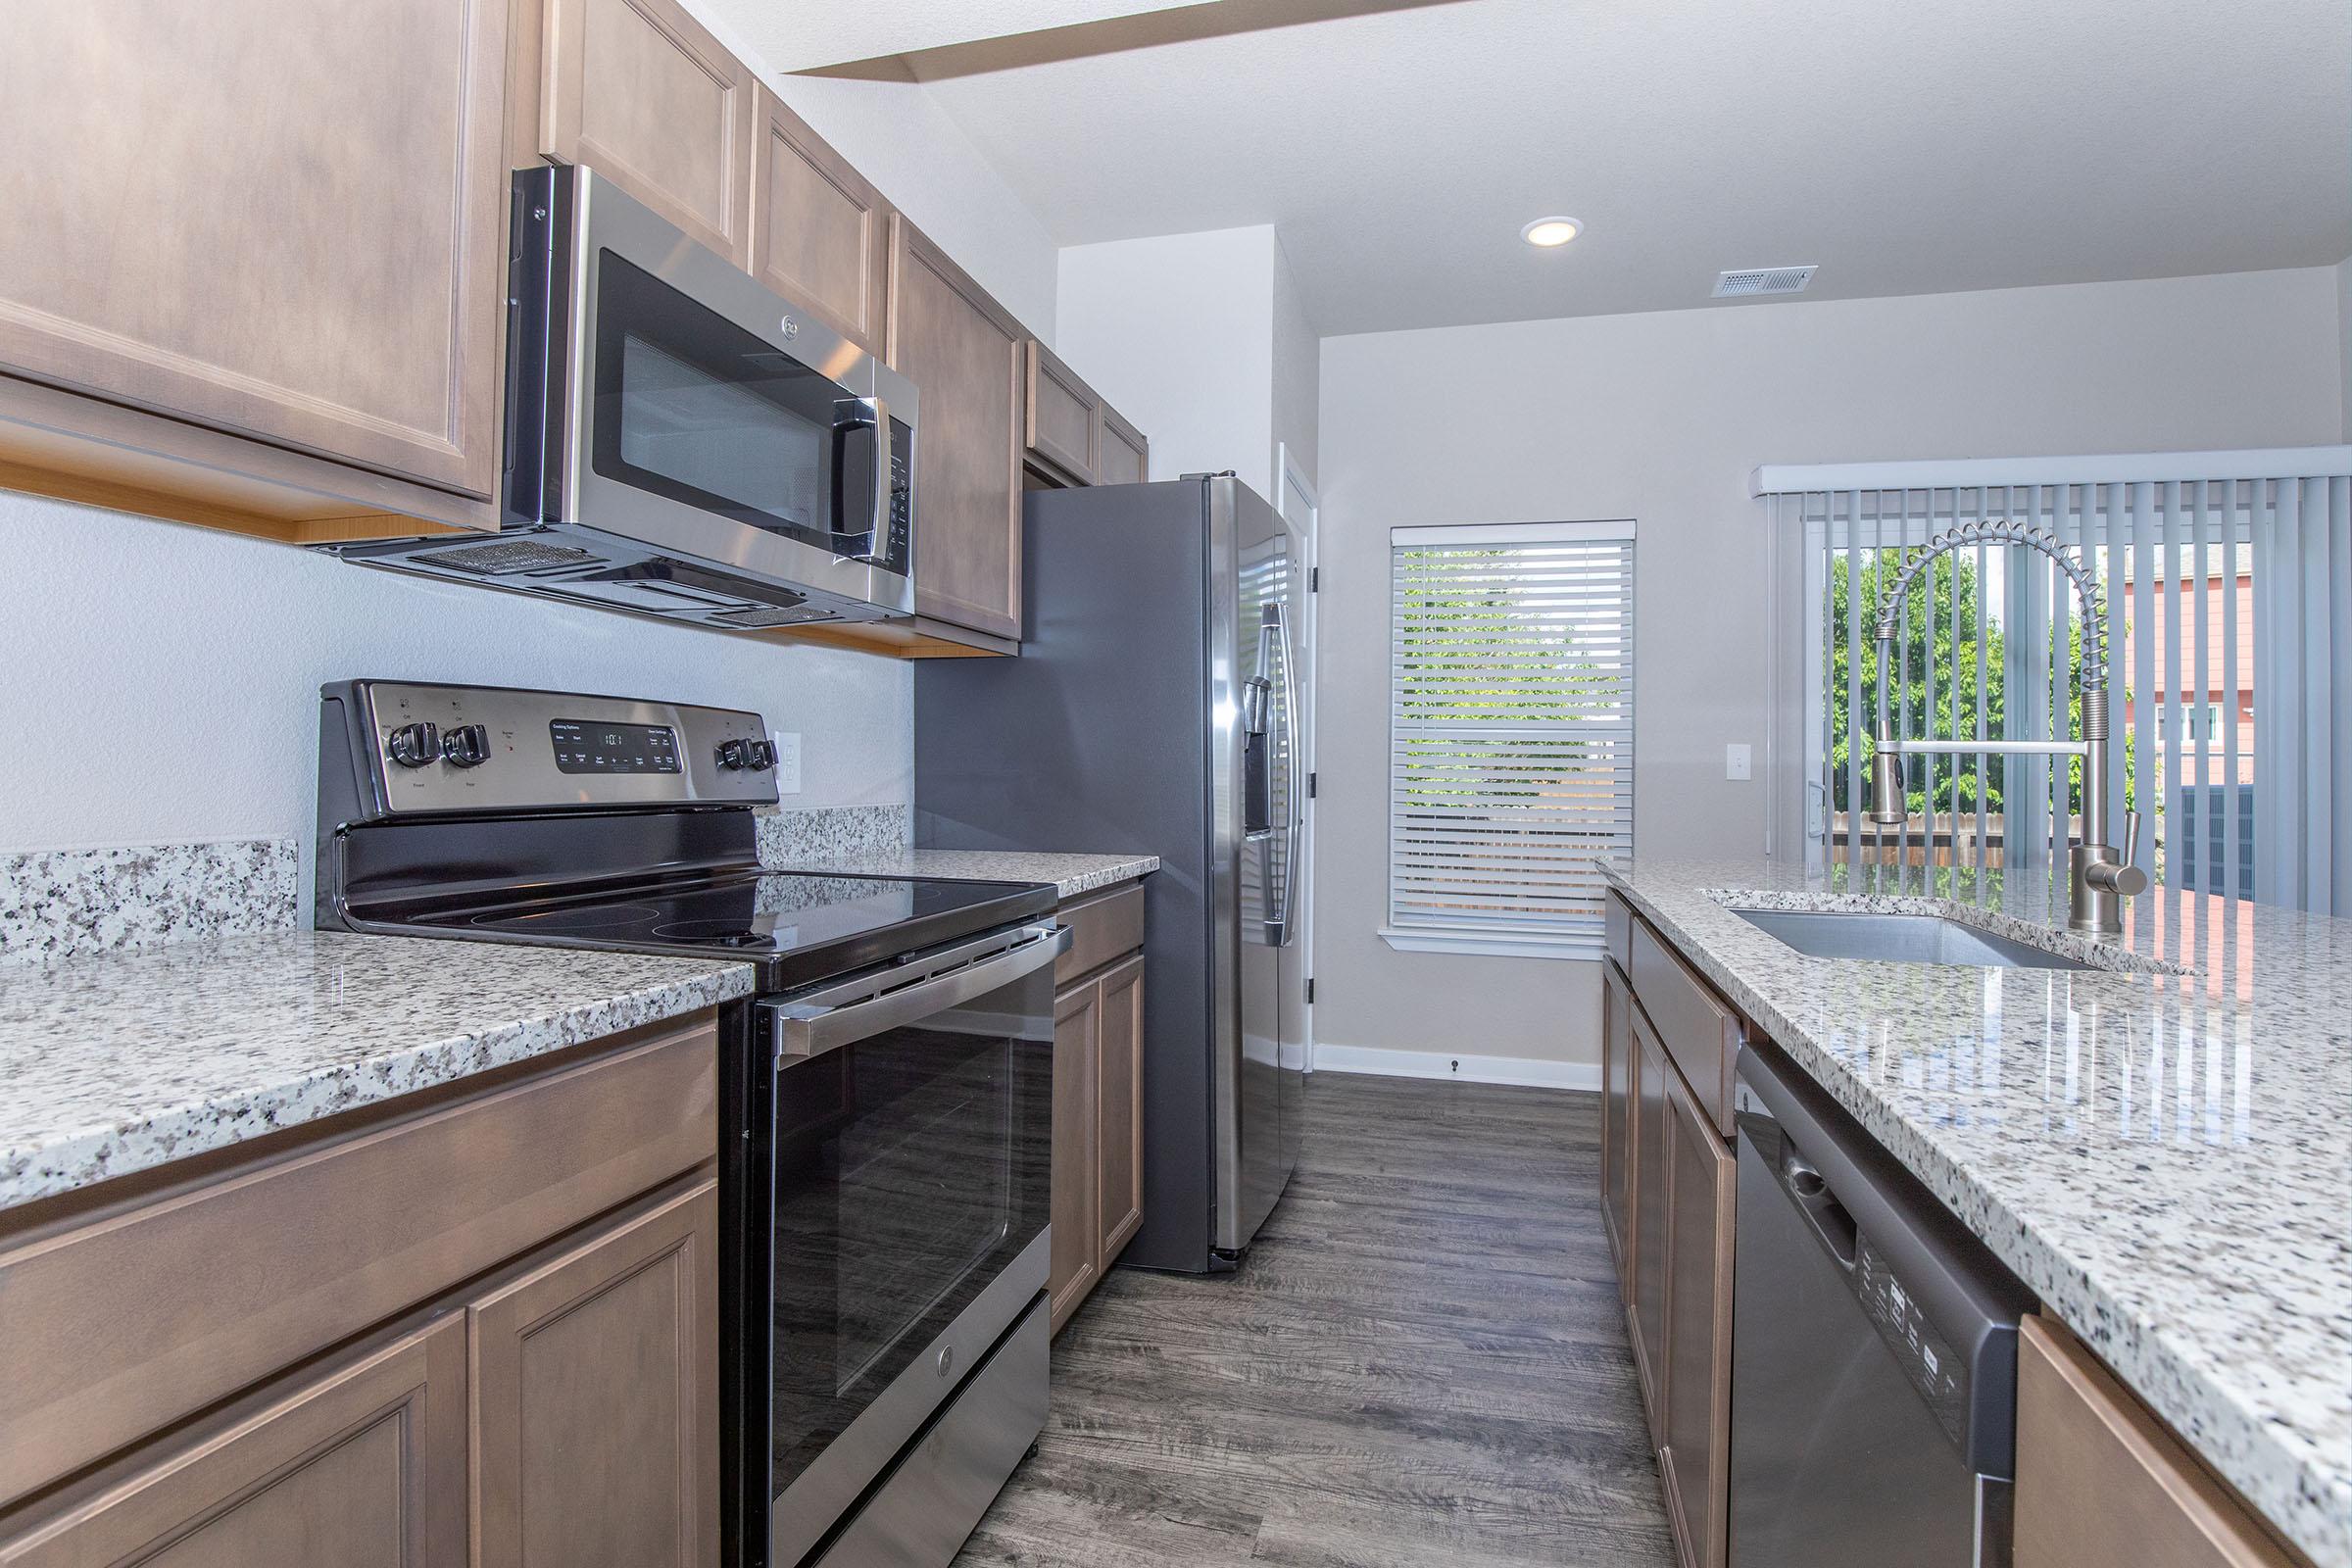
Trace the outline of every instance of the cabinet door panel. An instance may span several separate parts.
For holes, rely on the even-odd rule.
[[[1666,1291],[1668,1244],[1666,1163],[1667,1092],[1673,1070],[1662,1047],[1638,1008],[1631,1009],[1634,1061],[1632,1152],[1635,1162],[1631,1248],[1633,1256],[1629,1320],[1638,1374],[1655,1444],[1662,1432],[1666,1370]]]
[[[611,1223],[472,1302],[480,1568],[561,1563],[569,1568],[714,1568],[718,1561],[718,1216],[715,1179],[706,1179]]]
[[[9,105],[9,221],[0,227],[0,369],[485,498],[497,479],[498,361],[503,319],[505,5],[487,0],[75,0],[73,4],[11,6],[0,61],[0,102]]]
[[[1057,1333],[1096,1282],[1101,1268],[1101,1229],[1099,1217],[1098,1080],[1102,1028],[1102,989],[1091,981],[1062,992],[1056,999],[1053,1100],[1049,1296],[1053,1329]]]
[[[1144,434],[1104,402],[1101,408],[1101,423],[1096,481],[1102,484],[1142,483],[1148,481],[1148,442]]]
[[[1098,1088],[1101,1253],[1102,1267],[1106,1270],[1140,1226],[1143,1183],[1144,959],[1140,954],[1105,973],[1101,980],[1100,1077]]]
[[[248,1568],[262,1564],[331,1564],[335,1568],[458,1568],[466,1553],[466,1452],[465,1319],[454,1313],[263,1399],[250,1411],[157,1446],[162,1450],[67,1511],[0,1533],[0,1563],[12,1568],[80,1568],[91,1563],[165,1568]]]
[[[1635,1043],[1632,1032],[1629,995],[1611,963],[1603,962],[1602,1028],[1601,1183],[1604,1229],[1618,1269],[1622,1298],[1631,1303],[1633,1283],[1632,1219],[1634,1202],[1633,1141],[1634,1132],[1633,1096]]]
[[[876,356],[884,351],[889,252],[888,208],[879,192],[766,88],[760,87],[753,168],[752,270],[762,282],[795,303],[817,310],[833,326]]]
[[[2017,1568],[2288,1568],[2296,1561],[2233,1496],[2064,1329],[2039,1316],[2027,1316],[2020,1327],[2014,1560]]]
[[[748,269],[755,77],[674,0],[551,0],[546,22],[542,151],[562,161],[594,168],[709,248]]]
[[[1097,482],[1097,439],[1100,406],[1097,396],[1044,346],[1033,339],[1026,344],[1024,432],[1028,450],[1081,485]]]
[[[1665,1278],[1665,1374],[1659,1434],[1669,1512],[1688,1568],[1720,1568],[1726,1557],[1732,1285],[1736,1169],[1733,1155],[1713,1131],[1712,1121],[1678,1076],[1667,1079],[1663,1200],[1666,1224]]]
[[[918,385],[923,399],[917,437],[915,553],[917,612],[979,632],[1017,638],[1021,632],[1020,572],[1021,328],[1013,319],[903,216],[893,215],[890,363]]]

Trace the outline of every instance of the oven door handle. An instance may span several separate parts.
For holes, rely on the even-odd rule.
[[[1019,942],[978,959],[862,1001],[830,1006],[817,1002],[778,1004],[769,1009],[778,1067],[868,1039],[960,1004],[1029,975],[1054,961],[1073,942],[1070,927],[1049,923],[1024,928]]]

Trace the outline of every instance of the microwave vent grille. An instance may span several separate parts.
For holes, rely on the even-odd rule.
[[[602,564],[605,559],[584,550],[533,541],[504,541],[453,548],[413,557],[417,564],[493,576]]]
[[[775,608],[771,609],[749,609],[714,613],[708,618],[711,623],[751,629],[796,624],[814,620],[834,618],[831,612],[805,608]]]

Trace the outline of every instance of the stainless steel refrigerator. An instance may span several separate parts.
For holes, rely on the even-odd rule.
[[[1305,783],[1297,741],[1304,697],[1297,637],[1304,575],[1300,551],[1271,506],[1228,473],[1152,484],[1033,492],[1027,498],[1022,578],[1029,624],[1019,659],[926,661],[915,671],[916,842],[929,847],[1139,852],[1159,856],[1162,867],[1146,881],[1145,1217],[1123,1262],[1197,1273],[1233,1267],[1278,1200],[1297,1162],[1305,1045],[1296,1038],[1305,978],[1297,904]]]

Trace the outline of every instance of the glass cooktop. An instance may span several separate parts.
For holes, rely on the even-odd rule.
[[[686,885],[606,893],[595,898],[555,898],[416,913],[403,923],[448,936],[740,959],[762,965],[761,991],[799,987],[1053,911],[1056,897],[1051,885],[796,873],[736,874]]]

